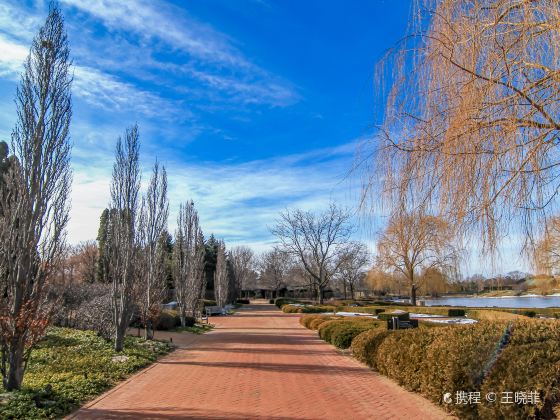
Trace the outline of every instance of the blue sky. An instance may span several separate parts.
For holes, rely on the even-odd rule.
[[[136,122],[140,125],[144,182],[156,157],[168,167],[172,230],[179,202],[193,199],[197,205],[205,233],[225,238],[230,245],[247,244],[262,250],[272,242],[268,229],[280,211],[288,206],[320,211],[332,200],[355,209],[358,203],[359,183],[354,177],[345,177],[353,163],[357,144],[367,138],[380,116],[374,114],[373,70],[376,61],[405,34],[411,0],[329,1],[215,0],[175,1],[61,0],[74,62],[75,79],[73,87],[74,115],[72,127],[74,180],[69,238],[72,243],[96,237],[98,217],[109,201],[109,184],[115,141],[127,126]],[[0,139],[8,139],[15,120],[14,93],[30,41],[47,14],[48,2],[0,0],[0,95]],[[372,242],[371,229],[360,229],[356,238]]]

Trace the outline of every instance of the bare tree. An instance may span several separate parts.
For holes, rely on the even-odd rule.
[[[271,231],[281,243],[283,249],[299,261],[311,278],[317,291],[317,298],[322,304],[324,291],[338,268],[340,262],[339,258],[352,232],[349,222],[350,217],[348,213],[331,204],[328,210],[318,215],[300,210],[287,210],[281,214],[277,224]]]
[[[417,291],[421,284],[422,278],[419,271],[438,268],[443,269],[456,266],[459,255],[458,247],[454,246],[453,233],[446,221],[440,218],[426,214],[420,210],[407,213],[403,212],[395,213],[390,219],[386,230],[380,234],[377,243],[377,265],[388,271],[397,271],[405,277],[409,286],[412,305],[416,305],[416,297]]]
[[[275,248],[262,254],[259,260],[260,275],[260,279],[263,285],[271,288],[274,292],[274,297],[278,297],[279,290],[287,285],[289,273],[293,266],[292,258],[289,253],[276,247]]]
[[[98,248],[95,241],[84,241],[71,248],[71,253],[72,251],[71,259],[75,269],[76,280],[80,282],[91,283],[95,282],[97,273]]]
[[[182,326],[186,326],[186,319],[187,315],[194,316],[199,303],[203,297],[205,286],[204,265],[205,249],[204,238],[199,223],[198,214],[194,206],[194,201],[186,204],[181,204],[177,221],[177,228],[174,248],[173,249],[173,268],[175,288]]]
[[[360,242],[350,242],[340,255],[338,263],[339,267],[337,275],[343,285],[344,297],[347,298],[347,291],[349,291],[351,299],[355,299],[355,289],[358,284],[365,276],[367,272],[366,267],[370,262],[371,256],[366,245]]]
[[[124,140],[120,137],[117,143],[111,185],[111,201],[109,213],[110,225],[108,234],[109,252],[109,277],[112,281],[112,298],[113,320],[115,328],[115,351],[122,351],[126,330],[132,318],[134,311],[134,304],[137,299],[139,270],[138,203],[141,174],[139,164],[139,138],[138,127],[135,125],[126,130]]]
[[[239,246],[232,249],[229,254],[235,280],[236,281],[235,290],[237,297],[241,297],[242,291],[247,288],[248,283],[252,277],[255,261],[254,252],[249,247],[243,246]]]
[[[556,208],[556,197],[560,183],[558,144],[560,132],[560,79],[557,74],[560,55],[560,9],[557,1],[545,0],[419,0],[409,34],[380,67],[380,88],[390,79],[378,156],[364,185],[364,193],[378,202],[376,182],[381,179],[381,186],[394,205],[410,190],[461,226],[477,228],[486,247],[491,250],[512,221],[523,222],[529,237],[534,229],[539,230],[547,213]]]
[[[72,78],[69,72],[70,64],[68,43],[61,11],[52,5],[45,23],[40,29],[33,41],[16,94],[17,123],[12,134],[11,145],[14,156],[9,157],[5,146],[2,166],[4,170],[1,185],[0,214],[0,284],[2,291],[0,298],[0,345],[1,359],[0,366],[5,390],[12,391],[21,387],[26,364],[33,346],[43,333],[48,323],[50,307],[46,299],[45,287],[48,275],[57,266],[61,252],[64,248],[69,206],[67,198],[70,192],[71,182],[69,129],[72,111],[70,90]]]
[[[218,240],[216,248],[216,265],[214,275],[214,284],[215,296],[217,304],[222,307],[227,304],[230,293],[230,287],[228,275],[225,244],[223,240]]]
[[[141,319],[145,327],[145,339],[153,339],[153,323],[158,316],[167,291],[165,259],[161,255],[167,251],[162,248],[161,237],[167,229],[168,212],[167,185],[167,176],[165,167],[161,167],[157,161],[154,165],[152,174],[146,195],[142,200],[140,215],[140,227],[139,231],[141,252],[139,264],[141,268],[140,276],[141,288],[138,305]]]

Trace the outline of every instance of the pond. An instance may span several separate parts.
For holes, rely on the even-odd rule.
[[[516,308],[537,308],[560,307],[560,296],[515,296],[511,297],[445,297],[434,299],[420,299],[427,306],[456,306],[479,307],[493,307]]]

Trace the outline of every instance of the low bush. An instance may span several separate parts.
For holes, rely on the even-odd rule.
[[[177,327],[181,325],[180,317],[177,311],[173,310],[165,310],[160,313],[155,323],[156,330],[168,331]]]
[[[315,306],[311,305],[307,306],[297,306],[289,304],[286,304],[282,307],[282,311],[286,313],[332,313],[337,309],[332,306]]]
[[[250,300],[248,299],[239,299],[239,297],[236,301],[236,303],[241,304],[250,304]]]
[[[269,304],[274,304],[275,302],[275,300],[274,299],[270,299],[269,302]]]
[[[351,345],[352,353],[356,359],[374,369],[377,369],[376,358],[377,349],[383,340],[392,332],[383,327],[367,330],[361,333],[354,338]]]
[[[450,317],[456,317],[465,316],[465,311],[464,309],[460,309],[452,308],[454,309],[449,309],[447,315]]]
[[[327,321],[336,320],[340,320],[343,318],[339,316],[327,315],[321,315],[316,319],[312,320],[309,324],[309,329],[314,330],[318,330],[323,323]]]
[[[461,418],[494,418],[499,419],[554,418],[554,410],[560,401],[560,345],[560,324],[556,321],[528,320],[515,321],[482,321],[476,324],[389,332],[380,327],[357,335],[352,342],[352,351],[357,359],[393,379],[409,390],[419,392],[435,402],[443,405]],[[537,404],[500,404],[502,392],[519,392],[537,391],[541,402]],[[448,391],[454,396],[457,391],[480,392],[483,398],[480,404],[444,404],[441,397]],[[332,340],[335,321],[331,325],[321,326],[321,331]],[[483,399],[488,392],[495,392],[499,400],[495,403],[489,403]]]
[[[509,345],[505,347],[503,352],[494,365],[482,385],[481,393],[496,392],[499,396],[503,392],[510,392],[521,391],[526,392],[537,391],[540,402],[536,404],[506,404],[484,405],[479,408],[479,415],[483,418],[543,418],[547,419],[556,418],[554,411],[560,401],[560,352],[558,343],[560,328],[557,321],[527,321],[514,323]]]
[[[370,318],[346,318],[342,319],[328,320],[320,324],[318,329],[319,337],[325,341],[339,348],[349,348],[353,338],[362,332],[372,328],[378,327],[381,323]]]
[[[533,318],[538,314],[535,311],[531,310],[525,310],[520,312],[521,315],[531,318]]]
[[[297,303],[294,299],[284,298],[276,298],[274,302],[274,303],[278,308],[282,308],[284,305],[292,303]]]

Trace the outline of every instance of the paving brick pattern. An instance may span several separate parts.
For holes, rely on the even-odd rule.
[[[167,334],[180,348],[87,405],[70,417],[77,419],[162,419],[181,418],[204,419],[432,419],[449,418],[442,410],[417,394],[409,393],[390,380],[369,370],[350,357],[341,353],[317,338],[316,333],[299,326],[297,315],[285,314],[268,304],[254,304],[232,316],[210,318],[217,326],[212,332],[199,336],[187,334]]]

